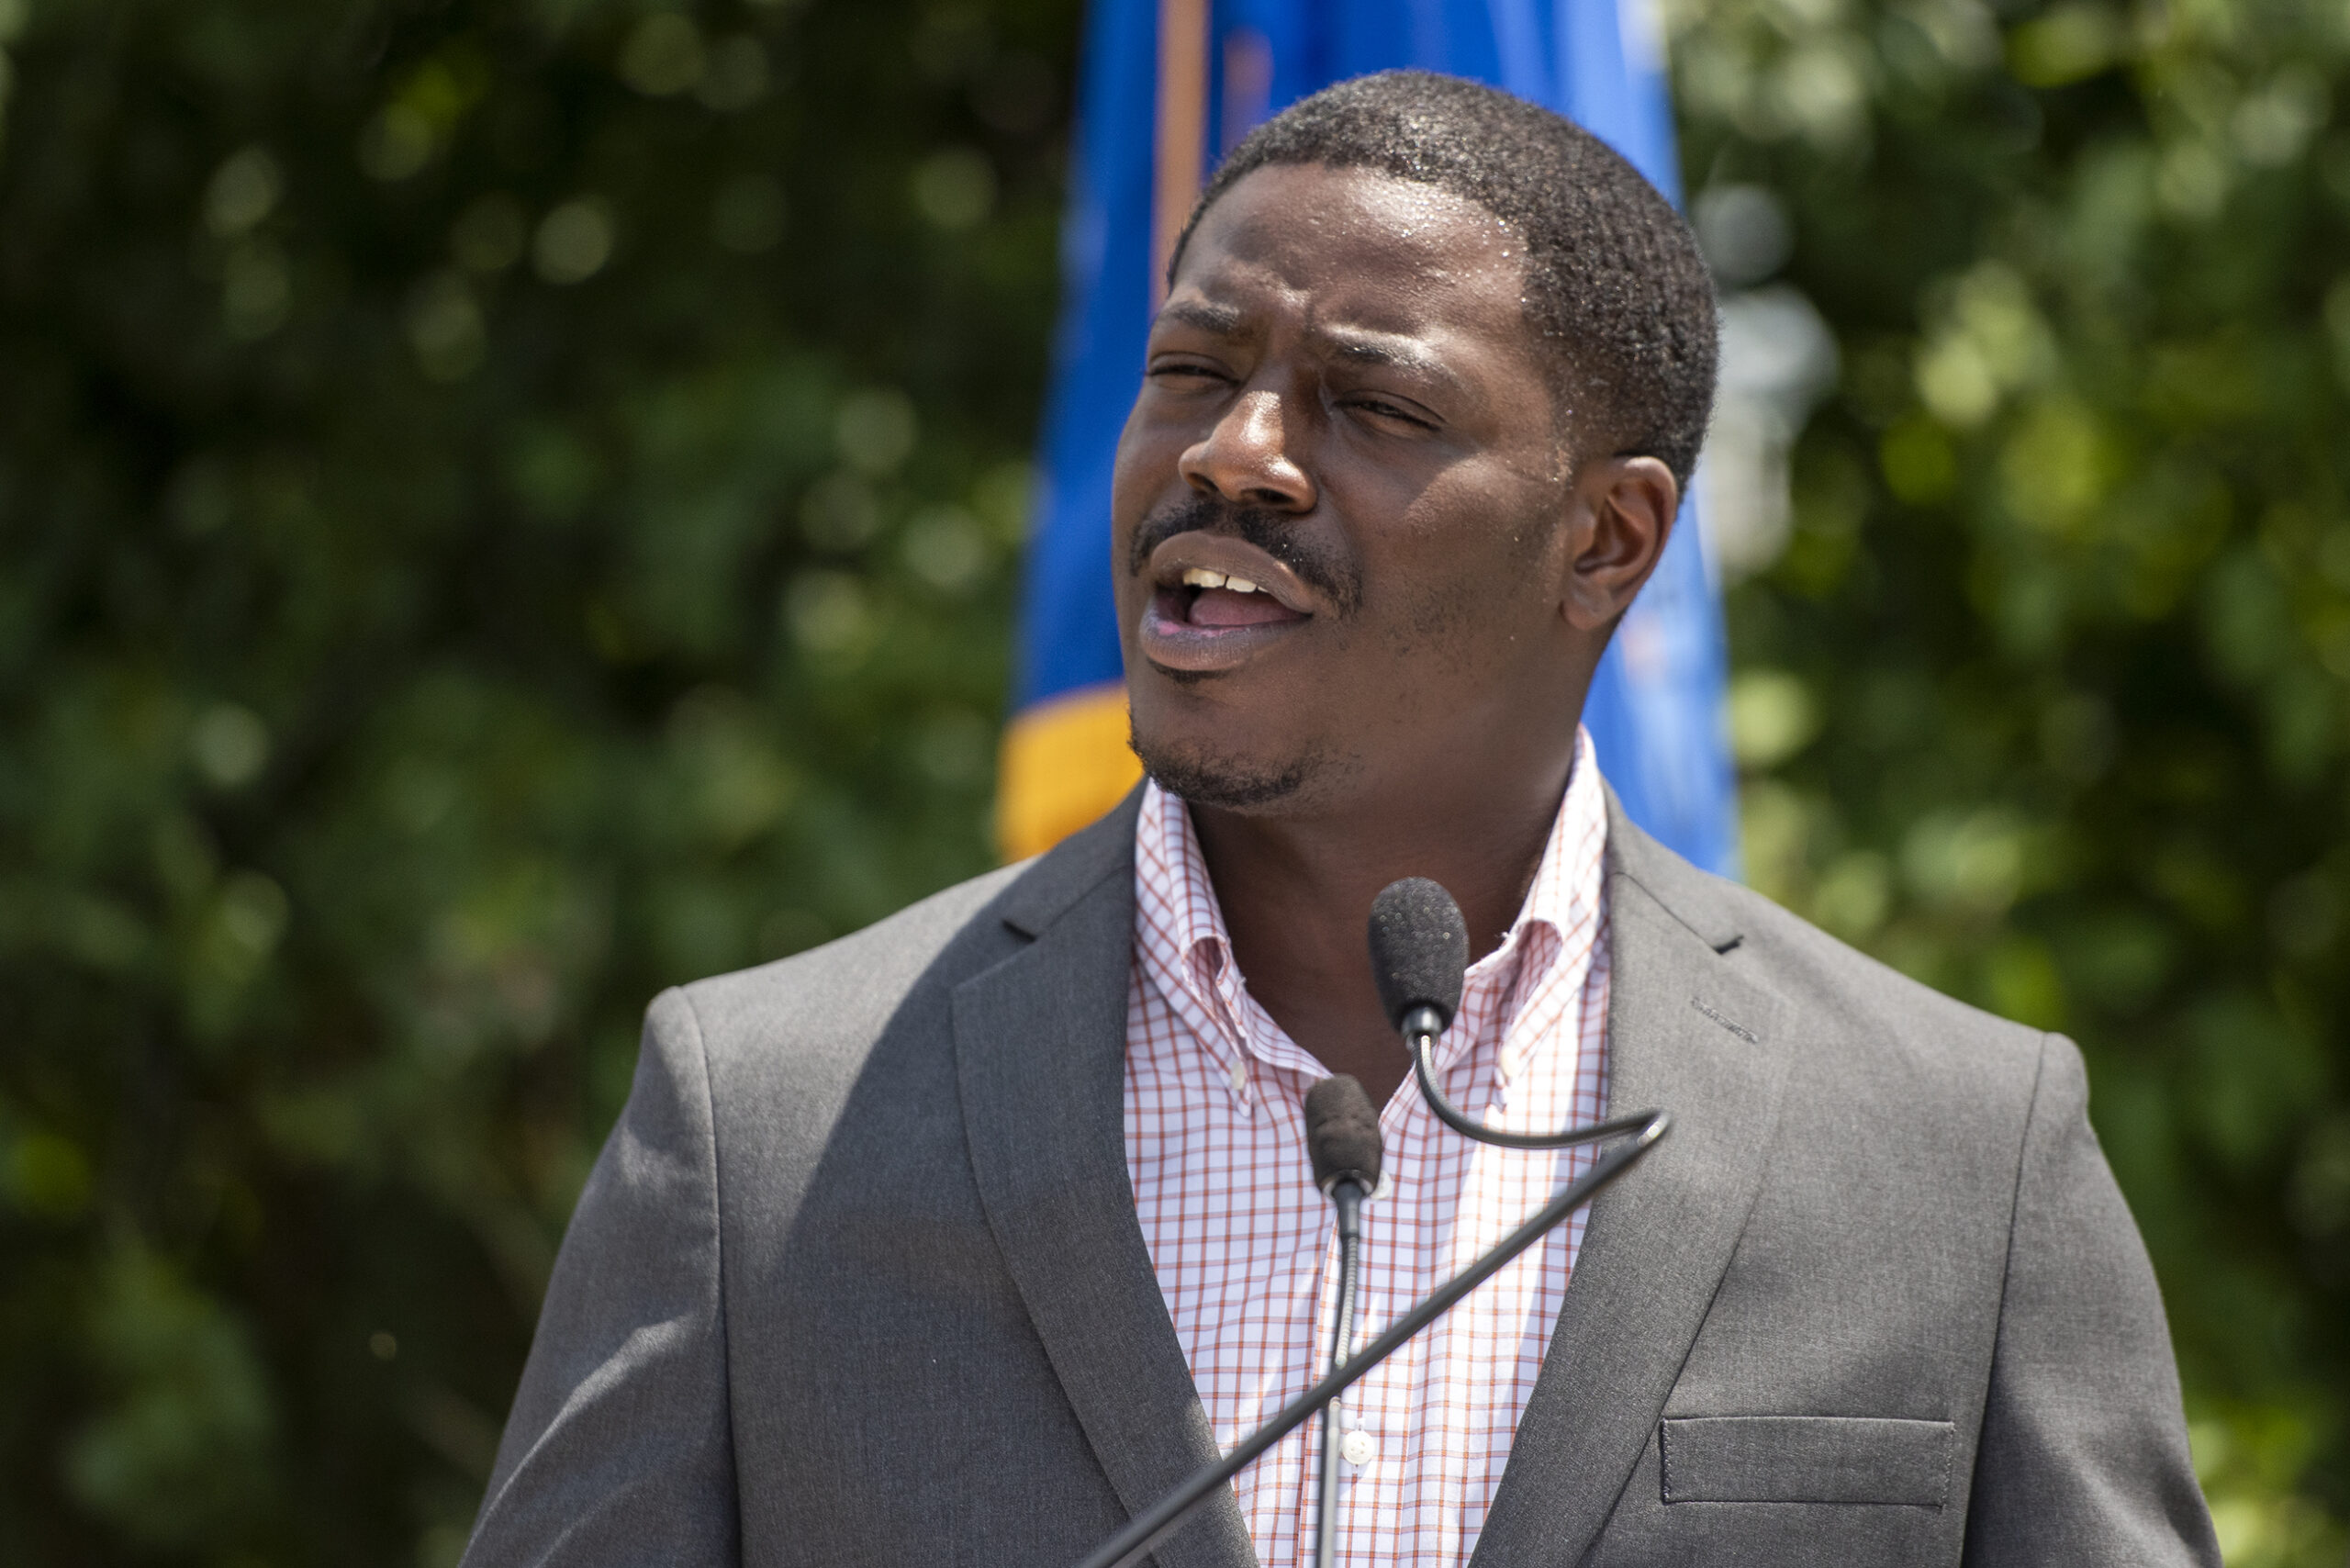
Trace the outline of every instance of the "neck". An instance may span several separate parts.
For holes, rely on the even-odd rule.
[[[1390,882],[1407,876],[1431,877],[1452,893],[1468,924],[1472,960],[1494,950],[1514,923],[1539,866],[1574,757],[1572,728],[1511,767],[1427,767],[1401,786],[1328,812],[1292,817],[1249,816],[1208,807],[1192,808],[1192,819],[1233,944],[1235,958],[1251,993],[1286,1032],[1333,1072],[1353,1073],[1379,1103],[1392,1093],[1408,1070],[1408,1058],[1383,1014],[1371,974],[1365,925],[1372,900]]]

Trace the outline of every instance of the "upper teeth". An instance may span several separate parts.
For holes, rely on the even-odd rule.
[[[1204,568],[1185,568],[1181,579],[1182,585],[1208,588],[1221,588],[1232,592],[1246,593],[1263,591],[1253,581]]]

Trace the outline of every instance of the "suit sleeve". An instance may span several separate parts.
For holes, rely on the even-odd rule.
[[[2113,1565],[2117,1568],[2219,1567],[2220,1554],[2189,1458],[2176,1367],[2155,1279],[2140,1237],[2087,1121],[2086,1079],[2079,1053],[2070,1041],[2046,1036],[2021,1156],[2007,1279],[1970,1504],[1964,1562],[1970,1568]]]
[[[733,1565],[739,1562],[738,1517],[728,1401],[713,1125],[705,1051],[690,1002],[673,989],[651,1006],[631,1096],[586,1185],[558,1256],[530,1354],[463,1568],[600,1568],[607,1564]]]

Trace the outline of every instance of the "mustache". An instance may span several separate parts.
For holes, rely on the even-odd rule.
[[[1142,576],[1156,547],[1174,536],[1193,532],[1236,537],[1270,554],[1342,614],[1354,610],[1361,600],[1361,579],[1357,568],[1330,551],[1300,538],[1292,521],[1265,508],[1234,504],[1217,496],[1198,494],[1152,511],[1138,524],[1130,548],[1127,567],[1130,575]]]

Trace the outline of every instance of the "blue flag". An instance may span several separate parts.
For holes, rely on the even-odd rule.
[[[1414,66],[1484,81],[1567,116],[1611,144],[1676,203],[1681,198],[1661,43],[1649,0],[1094,0],[1089,8],[1069,201],[1063,236],[1064,301],[1040,457],[1041,484],[1025,577],[1012,722],[1006,734],[997,821],[1007,855],[1035,854],[1111,807],[1140,775],[1129,750],[1109,549],[1111,469],[1119,431],[1136,393],[1163,257],[1213,162],[1269,115],[1331,83],[1384,69]],[[1692,509],[1686,505],[1659,568],[1618,629],[1584,710],[1604,770],[1635,821],[1698,866],[1736,871],[1735,791],[1722,715],[1726,655],[1720,613]]]

